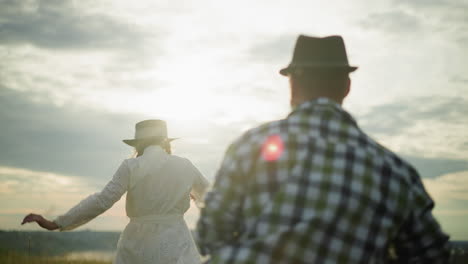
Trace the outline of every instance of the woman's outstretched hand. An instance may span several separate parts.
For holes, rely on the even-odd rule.
[[[34,214],[30,213],[32,214],[28,214],[23,220],[21,224],[23,225],[26,223],[36,222],[38,225],[45,229],[50,230],[55,230],[59,228],[59,226],[54,222],[46,219],[41,215]]]

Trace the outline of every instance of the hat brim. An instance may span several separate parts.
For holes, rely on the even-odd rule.
[[[153,138],[135,139],[128,139],[122,140],[124,143],[133,147],[134,147],[138,144],[142,142],[146,142],[147,141],[160,139],[161,141],[165,139],[170,142],[180,138],[165,138],[151,137]]]
[[[352,72],[353,72],[359,68],[355,66],[303,66],[305,67],[298,66],[294,67],[290,65],[289,66],[282,69],[279,72],[281,75],[286,76],[290,75],[294,70],[294,69],[299,67],[309,69],[341,69],[349,73]]]

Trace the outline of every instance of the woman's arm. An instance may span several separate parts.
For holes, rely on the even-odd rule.
[[[43,228],[51,231],[54,230],[58,229],[59,227],[55,222],[47,220],[41,215],[30,213],[32,214],[28,214],[23,220],[21,224],[22,225],[24,225],[26,223],[36,222],[37,224]]]
[[[194,180],[190,194],[191,199],[195,201],[197,206],[201,207],[205,193],[206,193],[210,185],[210,184],[198,169],[189,161],[188,164],[187,169],[187,173],[189,173],[193,175]]]
[[[111,181],[106,185],[102,191],[91,195],[83,200],[71,209],[65,214],[58,217],[53,221],[57,224],[61,231],[74,229],[88,222],[104,212],[120,199],[123,194],[128,190],[129,174],[131,174],[125,160],[120,166],[114,175]]]

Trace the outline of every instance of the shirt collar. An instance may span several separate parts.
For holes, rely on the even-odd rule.
[[[325,97],[321,97],[304,102],[295,107],[292,111],[287,117],[306,111],[313,110],[326,110],[331,111],[343,117],[348,120],[356,126],[357,126],[357,122],[355,120],[347,111],[342,108],[342,106],[333,100]]]
[[[315,106],[331,106],[338,109],[339,110],[344,111],[341,106],[341,105],[334,101],[334,100],[324,97],[320,97],[315,99],[307,101],[306,101],[300,104],[294,108],[291,114],[297,111],[300,111],[304,109],[312,108]]]

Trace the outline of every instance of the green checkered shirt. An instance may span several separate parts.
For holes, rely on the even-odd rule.
[[[197,229],[197,237],[202,255],[211,255],[210,263],[384,263],[388,258],[390,245],[399,259],[399,263],[445,263],[449,257],[448,239],[431,213],[434,203],[426,192],[417,171],[393,153],[375,142],[359,129],[354,119],[337,104],[327,98],[320,98],[300,105],[285,119],[265,124],[247,132],[230,146],[218,172],[213,190],[207,194]]]

